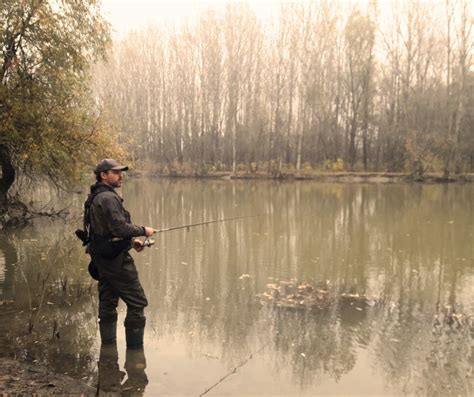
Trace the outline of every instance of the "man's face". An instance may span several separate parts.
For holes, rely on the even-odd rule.
[[[123,171],[122,171],[109,170],[105,172],[101,172],[101,174],[102,182],[110,186],[115,188],[120,187],[122,186],[123,178]]]

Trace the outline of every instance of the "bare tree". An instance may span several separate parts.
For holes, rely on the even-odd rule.
[[[150,28],[130,33],[122,40],[116,42],[108,63],[98,68],[95,75],[97,94],[133,158],[152,158],[177,172],[204,174],[210,169],[254,171],[263,163],[273,175],[281,175],[285,169],[301,171],[307,168],[394,171],[410,172],[418,178],[426,171],[443,171],[445,175],[474,168],[474,140],[472,130],[474,110],[472,59],[472,5],[466,0],[442,0],[434,6],[418,0],[393,1],[393,10],[378,25],[377,1],[371,1],[366,9],[347,9],[345,2],[321,0],[315,2],[283,5],[280,17],[273,26],[263,26],[249,6],[230,3],[222,14],[212,9],[202,15],[196,23],[169,30]]]

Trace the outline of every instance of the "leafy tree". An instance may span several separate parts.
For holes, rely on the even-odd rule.
[[[34,178],[45,176],[59,186],[65,186],[67,182],[78,178],[84,166],[92,163],[100,156],[122,155],[113,133],[107,126],[101,112],[97,110],[89,88],[89,70],[92,63],[104,56],[110,40],[108,24],[101,18],[98,0],[1,0],[0,5],[0,44],[1,48],[0,63],[0,162],[2,174],[0,181],[0,216],[5,213],[12,204],[10,189],[19,173]]]

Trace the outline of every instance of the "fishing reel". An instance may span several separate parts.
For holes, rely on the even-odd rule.
[[[150,247],[155,244],[155,239],[147,237],[144,242],[143,245],[143,247]]]

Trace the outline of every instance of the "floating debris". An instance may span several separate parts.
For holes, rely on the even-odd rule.
[[[248,274],[243,274],[238,278],[241,280],[246,279],[252,277]]]
[[[331,294],[327,288],[329,284],[327,282],[314,286],[308,283],[298,283],[294,281],[280,281],[277,283],[270,283],[266,285],[268,290],[256,296],[264,305],[270,303],[280,308],[291,309],[323,309],[328,307],[332,304],[337,303],[349,306],[353,306],[355,310],[362,311],[368,306],[374,306],[376,302],[376,298],[371,298],[364,294],[352,293]]]
[[[466,327],[472,329],[474,326],[473,315],[469,315],[465,313],[456,311],[456,308],[450,305],[445,305],[434,317],[433,326],[434,330],[440,330],[446,327],[450,329],[462,329]]]
[[[208,358],[215,359],[219,359],[219,357],[214,355],[212,355],[208,353],[202,353],[202,355]]]

